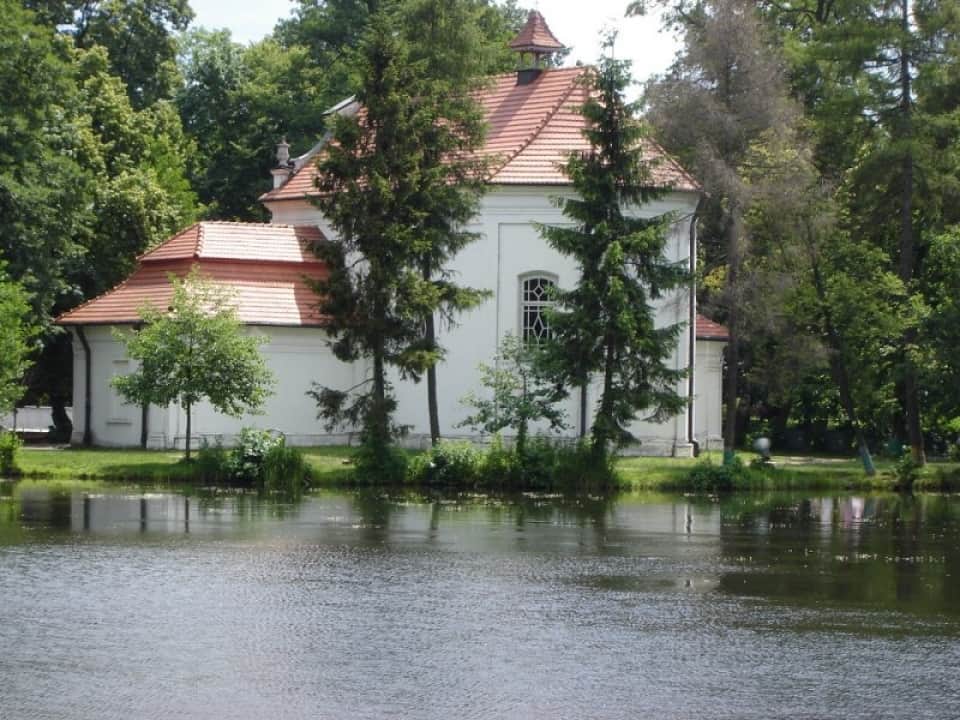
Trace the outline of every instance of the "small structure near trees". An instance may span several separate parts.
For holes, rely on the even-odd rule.
[[[195,269],[183,280],[172,276],[173,296],[169,308],[164,312],[149,304],[141,308],[142,328],[132,333],[116,332],[116,337],[126,345],[127,356],[140,363],[139,369],[131,374],[114,378],[112,384],[126,400],[141,404],[155,403],[165,405],[175,401],[182,405],[186,413],[186,460],[191,457],[191,408],[205,398],[219,412],[235,417],[259,410],[269,393],[273,378],[259,351],[263,337],[246,335],[228,294],[222,289],[208,282]]]

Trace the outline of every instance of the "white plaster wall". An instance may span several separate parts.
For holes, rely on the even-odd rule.
[[[481,306],[459,317],[457,326],[437,328],[448,357],[438,368],[440,429],[446,437],[471,436],[472,430],[457,426],[470,412],[460,401],[469,391],[479,392],[477,367],[481,362],[492,363],[500,341],[508,333],[520,333],[520,276],[537,270],[555,275],[561,287],[571,287],[577,280],[577,266],[541,240],[534,223],[570,224],[551,199],[565,188],[499,187],[485,195],[476,222],[470,227],[481,235],[455,258],[450,268],[459,283],[490,291],[491,297]],[[193,431],[196,437],[220,438],[227,445],[242,426],[280,429],[298,445],[348,441],[344,434],[328,434],[316,418],[315,402],[305,395],[313,379],[342,390],[357,384],[367,373],[362,365],[348,366],[331,356],[323,331],[298,328],[259,327],[251,329],[270,337],[262,352],[278,379],[277,392],[267,403],[264,414],[234,419],[221,416],[204,404],[194,409]],[[86,329],[93,356],[93,442],[100,445],[135,446],[140,442],[140,409],[123,404],[109,385],[110,376],[133,370],[108,328],[94,327]],[[679,218],[670,234],[667,252],[671,261],[686,261],[689,249],[689,224],[698,198],[691,193],[672,193],[636,211],[639,216],[651,217],[673,212]],[[648,454],[687,454],[686,412],[659,424],[638,419],[630,428],[641,443],[632,450]],[[410,444],[423,446],[428,429],[425,382],[415,383],[392,376],[398,403],[397,421],[411,427]],[[150,447],[183,446],[185,414],[173,405],[169,408],[151,408],[148,422]],[[304,200],[268,203],[275,223],[318,225],[327,236],[335,235],[312,204]],[[658,325],[685,323],[688,317],[688,292],[682,290],[656,303]],[[83,351],[75,338],[74,389],[75,443],[83,434]],[[580,399],[577,392],[565,402],[570,438],[578,434]],[[686,367],[689,329],[684,329],[670,363],[679,370]],[[698,398],[712,382],[701,364],[697,367]],[[710,350],[700,346],[720,343],[698,343],[697,363],[709,364]],[[599,394],[596,383],[588,391],[588,407],[591,413]],[[703,416],[709,432],[711,411],[698,411],[697,428]],[[677,392],[687,396],[687,380],[678,383]]]
[[[696,371],[695,382],[695,402],[694,435],[702,451],[722,449],[722,375],[723,355],[726,342],[712,340],[697,342],[695,362]]]
[[[313,329],[262,326],[249,328],[249,332],[266,336],[269,340],[260,348],[268,366],[276,377],[275,393],[268,399],[262,414],[231,418],[216,412],[205,402],[193,408],[192,433],[198,446],[204,437],[229,445],[241,428],[248,426],[281,430],[292,444],[309,445],[349,441],[345,434],[328,434],[317,419],[315,401],[305,394],[314,380],[335,387],[349,387],[359,379],[357,367],[342,363],[331,355],[323,330]],[[109,383],[113,375],[131,373],[137,366],[125,357],[122,344],[117,341],[108,327],[86,327],[86,334],[91,350],[91,426],[93,443],[102,446],[134,447],[140,444],[142,422],[141,409],[123,402]],[[174,404],[166,408],[150,406],[148,421],[148,446],[155,448],[184,447],[187,416],[181,407]],[[74,392],[75,418],[73,443],[82,443],[84,418],[84,355],[81,343],[74,335]]]
[[[578,278],[576,263],[551,248],[540,236],[535,223],[559,225],[571,223],[554,204],[553,197],[570,191],[564,188],[520,187],[495,187],[483,198],[478,218],[470,229],[479,233],[481,238],[464,249],[449,267],[460,284],[488,290],[492,296],[481,306],[459,317],[454,328],[440,327],[438,335],[448,354],[438,369],[438,402],[443,436],[471,436],[472,430],[458,425],[470,412],[460,401],[469,392],[479,392],[477,367],[481,363],[492,363],[500,341],[507,333],[520,334],[520,276],[538,271],[556,276],[560,287],[572,287]],[[689,254],[689,226],[697,197],[688,193],[672,193],[637,210],[636,215],[648,218],[674,212],[678,219],[671,232],[667,252],[671,261],[686,261]],[[685,412],[663,423],[646,422],[642,416],[630,428],[641,444],[633,450],[653,454],[687,454]],[[410,427],[410,445],[425,445],[429,431],[425,382],[402,381],[395,373],[392,378],[398,401],[397,421]],[[303,201],[285,201],[268,204],[274,222],[289,224],[317,224],[331,237],[333,233],[312,205]],[[684,289],[656,303],[658,325],[685,323],[689,317],[688,292]],[[568,438],[578,435],[580,393],[575,393],[564,404],[569,425]],[[670,365],[679,370],[687,365],[688,329],[684,329]],[[600,392],[595,385],[587,391],[590,415]],[[677,391],[686,397],[687,381],[678,382]]]

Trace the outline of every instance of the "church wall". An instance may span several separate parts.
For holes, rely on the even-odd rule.
[[[483,199],[476,222],[470,227],[481,236],[454,259],[450,268],[459,284],[487,290],[492,295],[481,306],[459,317],[455,328],[438,327],[439,340],[448,351],[445,360],[438,368],[438,400],[442,434],[447,437],[469,437],[475,432],[459,425],[471,410],[460,401],[469,392],[483,392],[478,383],[478,364],[493,364],[496,348],[507,333],[521,334],[521,277],[539,272],[554,279],[562,287],[572,287],[578,277],[575,262],[552,249],[539,235],[534,223],[570,224],[551,199],[567,189],[559,187],[500,187],[493,188]],[[425,382],[402,381],[395,373],[392,380],[398,401],[397,421],[410,427],[409,445],[427,446],[429,432]],[[671,232],[667,255],[674,261],[686,261],[689,247],[689,221],[697,200],[692,193],[672,193],[640,209],[637,214],[650,217],[674,211],[680,218]],[[638,421],[631,428],[642,444],[632,450],[652,454],[687,454],[690,450],[686,442],[686,413],[662,423]],[[314,207],[305,201],[286,201],[269,204],[275,223],[317,223],[331,236]],[[657,303],[658,324],[685,323],[689,316],[687,291],[681,291]],[[569,429],[563,434],[575,438],[579,431],[580,397],[577,391],[564,403]],[[670,361],[676,369],[686,368],[688,339],[686,328],[678,341],[678,350]],[[589,388],[587,402],[591,412],[599,394],[599,386]],[[686,380],[678,384],[678,392],[687,395]]]
[[[261,347],[264,358],[277,380],[273,394],[266,402],[263,414],[246,415],[236,420],[218,413],[207,403],[201,403],[193,409],[192,432],[195,447],[199,447],[204,437],[212,443],[218,440],[229,446],[241,428],[248,426],[282,431],[292,445],[314,445],[347,442],[350,438],[343,434],[328,434],[317,419],[315,401],[305,394],[314,380],[335,387],[348,387],[360,379],[359,368],[342,363],[334,358],[327,347],[325,333],[318,329],[263,326],[248,328],[251,333],[264,335],[270,340]],[[141,443],[142,408],[124,403],[109,383],[113,376],[133,372],[137,365],[125,357],[123,345],[115,339],[109,327],[96,326],[84,328],[91,353],[91,427],[93,444],[101,446],[134,447]],[[147,424],[148,448],[181,448],[185,445],[186,414],[179,406],[173,404],[166,408],[150,406]],[[78,445],[83,439],[84,375],[85,356],[79,339],[74,335],[74,395],[75,419],[73,442]]]

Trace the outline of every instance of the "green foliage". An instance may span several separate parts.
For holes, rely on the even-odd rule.
[[[298,448],[287,446],[285,436],[281,433],[251,428],[243,428],[231,449],[227,450],[218,442],[212,446],[205,442],[198,451],[197,470],[199,476],[209,482],[226,482],[243,487],[252,487],[262,492],[277,493],[287,496],[298,496],[309,483],[310,471],[303,454]]]
[[[424,453],[414,456],[408,465],[407,472],[408,481],[416,484],[446,486],[453,487],[457,486],[466,487],[476,484],[484,472],[484,455],[469,442],[441,442]]]
[[[218,439],[212,446],[205,437],[198,451],[195,466],[198,477],[205,482],[214,483],[226,482],[230,478],[231,462],[228,450],[223,447],[222,443]]]
[[[396,29],[402,19],[396,7],[385,4],[372,15],[353,59],[360,81],[356,97],[364,112],[333,118],[334,140],[318,161],[318,206],[339,237],[317,249],[330,271],[327,278],[316,283],[320,311],[330,318],[327,328],[335,356],[348,363],[367,357],[373,366],[370,380],[348,391],[319,387],[312,392],[318,401],[321,415],[333,426],[361,422],[363,457],[373,475],[395,466],[389,447],[398,432],[391,419],[395,405],[386,376],[388,367],[396,368],[402,378],[418,380],[443,356],[432,331],[435,313],[447,318],[478,303],[483,294],[454,285],[441,271],[443,263],[475,236],[461,228],[475,212],[484,167],[467,156],[482,140],[482,125],[467,84],[455,84],[413,51]]]
[[[690,471],[687,480],[687,484],[691,491],[696,493],[713,494],[732,491],[748,479],[749,472],[739,457],[734,457],[731,463],[717,464],[708,459],[700,462]]]
[[[52,28],[56,28],[70,37],[78,48],[102,47],[109,53],[111,74],[121,78],[133,103],[138,107],[145,107],[158,100],[170,97],[177,78],[174,60],[176,49],[175,33],[185,30],[194,15],[187,0],[28,0],[25,5],[37,11],[38,19]]]
[[[518,473],[517,466],[517,457],[514,451],[504,445],[501,435],[497,433],[493,437],[483,456],[481,472],[486,481],[495,486],[505,484]]]
[[[16,432],[0,430],[0,478],[5,478],[18,475],[20,471],[16,461],[17,452],[22,446],[22,442]]]
[[[441,442],[426,452],[413,457],[408,468],[407,482],[415,484],[455,487],[474,487],[504,490],[516,489],[529,490],[582,490],[599,491],[615,486],[616,478],[612,457],[598,466],[587,443],[570,444],[558,443],[544,437],[533,437],[521,450],[517,445],[507,449],[498,434],[487,449],[481,450],[466,442]]]
[[[585,134],[592,150],[571,155],[565,168],[579,197],[556,200],[564,215],[575,223],[575,227],[545,226],[540,230],[553,248],[575,260],[580,272],[576,288],[557,292],[557,308],[551,319],[552,339],[546,346],[549,365],[558,383],[581,388],[594,373],[601,377],[600,396],[592,427],[592,445],[596,463],[602,464],[610,446],[620,446],[632,438],[628,428],[640,411],[648,411],[651,418],[660,421],[681,411],[686,400],[676,391],[684,373],[668,365],[682,326],[674,324],[656,328],[653,302],[682,286],[689,279],[683,265],[667,262],[664,257],[670,217],[647,219],[635,216],[640,206],[657,196],[644,157],[645,126],[636,118],[637,105],[626,101],[624,93],[630,82],[628,64],[605,56],[596,72],[589,73],[590,96],[581,111],[591,124]]]
[[[369,440],[361,443],[352,457],[353,469],[352,478],[362,484],[382,485],[387,486],[402,484],[407,476],[407,470],[409,462],[408,454],[396,446]]]
[[[231,220],[265,220],[268,215],[257,199],[264,191],[269,172],[276,164],[274,146],[283,136],[297,151],[306,151],[320,139],[326,122],[323,111],[348,93],[329,93],[327,76],[303,46],[284,47],[270,37],[247,47],[233,42],[227,30],[211,31],[197,29],[189,32],[181,40],[179,62],[184,81],[177,94],[176,101],[184,129],[196,144],[198,161],[191,171],[191,179],[209,218]]]
[[[891,474],[895,481],[895,489],[904,492],[910,492],[914,487],[920,478],[923,465],[914,458],[909,453],[905,453],[900,459],[895,462],[891,470]]]
[[[24,376],[31,364],[32,343],[37,331],[29,320],[30,310],[26,295],[20,287],[6,278],[2,261],[0,261],[0,413],[5,413],[12,409],[25,391]]]
[[[192,146],[182,133],[177,115],[169,104],[131,105],[129,86],[111,74],[111,58],[101,44],[87,46],[57,32],[57,24],[72,33],[76,3],[43,2],[19,3],[4,0],[0,2],[0,173],[0,259],[7,261],[7,271],[28,293],[43,347],[28,378],[30,402],[51,402],[62,425],[66,418],[62,408],[71,395],[69,336],[50,324],[55,316],[119,282],[131,268],[135,256],[189,222],[196,212],[196,199],[185,178]],[[113,13],[134,12],[141,3],[111,3]],[[105,11],[108,4],[84,3],[90,14]],[[141,47],[125,38],[132,51]],[[36,8],[37,14],[23,10],[25,5]]]
[[[173,296],[168,310],[145,305],[140,312],[144,327],[132,333],[117,333],[117,337],[125,344],[128,356],[139,363],[139,368],[131,374],[113,379],[113,385],[130,402],[140,404],[150,403],[164,406],[176,400],[187,412],[187,457],[190,457],[190,420],[192,407],[205,398],[219,412],[238,417],[245,411],[257,411],[267,397],[273,378],[259,352],[259,346],[265,338],[246,335],[227,294],[201,277],[195,268],[185,279],[171,277]]]
[[[492,395],[486,399],[470,393],[461,402],[475,409],[475,413],[459,423],[459,427],[471,427],[494,435],[507,427],[515,432],[515,445],[520,456],[524,453],[530,424],[545,421],[553,432],[566,428],[565,414],[556,404],[566,396],[562,387],[545,376],[538,361],[542,351],[538,346],[524,343],[512,334],[506,334],[501,344],[497,361],[491,366],[482,363],[479,368],[480,384]]]

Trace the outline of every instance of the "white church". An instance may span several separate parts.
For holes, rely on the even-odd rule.
[[[136,325],[144,303],[166,308],[172,295],[169,274],[184,276],[195,266],[213,282],[228,287],[247,330],[268,338],[261,351],[278,382],[262,413],[236,419],[221,415],[205,404],[193,407],[193,437],[228,444],[241,428],[250,426],[280,430],[292,445],[346,444],[354,440],[353,432],[327,433],[307,392],[314,382],[343,390],[357,384],[369,372],[364,363],[343,364],[331,354],[315,296],[304,280],[323,276],[325,268],[312,251],[313,243],[337,236],[310,200],[315,194],[315,159],[325,146],[323,140],[306,153],[291,160],[285,143],[279,147],[272,188],[260,198],[272,216],[269,223],[199,222],[140,257],[137,270],[120,285],[59,317],[57,322],[73,332],[74,443],[117,447],[180,448],[185,441],[186,416],[178,405],[137,407],[123,402],[111,385],[111,379],[135,369],[112,330]],[[584,100],[583,68],[546,69],[535,67],[496,77],[479,98],[488,125],[484,153],[493,161],[488,190],[470,227],[480,237],[453,259],[449,269],[461,284],[491,291],[486,303],[461,316],[455,328],[438,328],[447,356],[438,369],[439,417],[444,438],[474,437],[458,424],[470,413],[460,400],[470,392],[479,392],[477,365],[493,363],[500,341],[508,334],[538,340],[549,332],[544,313],[550,302],[549,287],[572,287],[578,279],[574,262],[551,248],[539,235],[535,224],[569,225],[552,200],[573,190],[560,166],[569,152],[589,148],[581,132],[585,121],[578,111]],[[670,362],[688,373],[676,391],[689,399],[685,412],[659,424],[639,417],[630,428],[639,443],[626,452],[689,457],[694,448],[720,445],[722,356],[727,337],[726,329],[697,314],[693,287],[661,300],[655,307],[659,324],[681,323],[684,327]],[[700,195],[699,184],[655,144],[647,144],[647,157],[656,161],[653,182],[667,189],[657,201],[634,210],[640,217],[675,214],[667,248],[667,259],[695,266],[696,242],[694,216]],[[397,422],[411,428],[406,441],[416,447],[430,444],[425,385],[393,378],[398,405]],[[534,11],[511,47],[539,58],[562,48],[539,13]],[[587,431],[598,393],[593,387],[566,400],[569,438]],[[356,113],[356,104],[346,100],[330,112]]]

